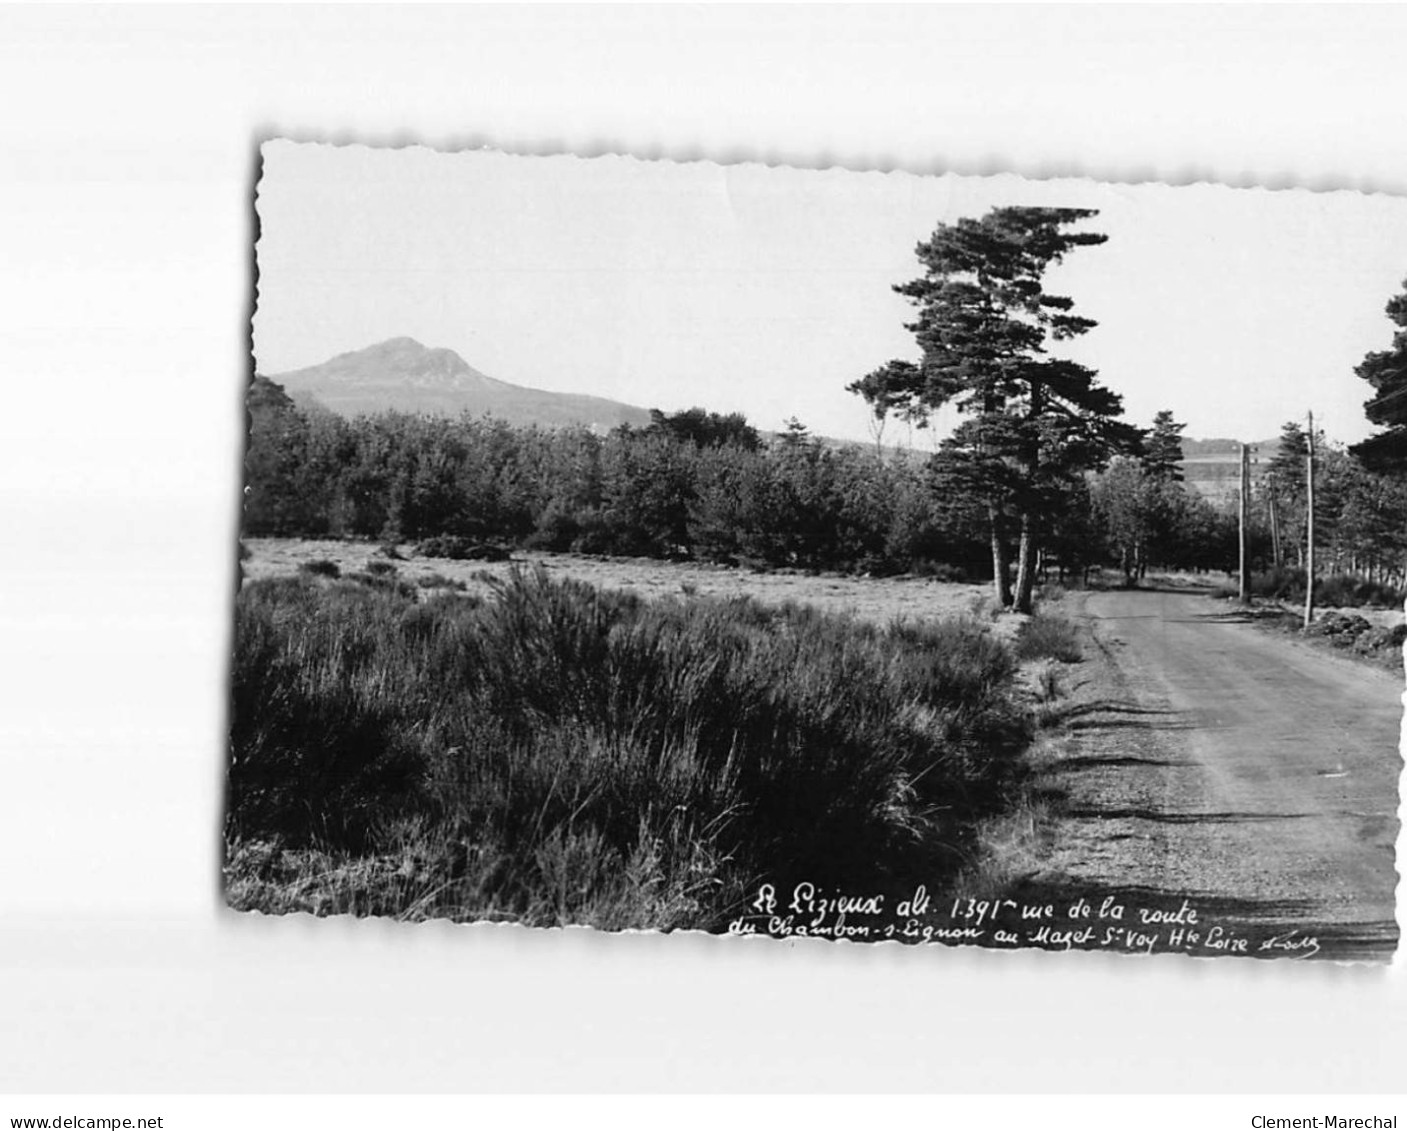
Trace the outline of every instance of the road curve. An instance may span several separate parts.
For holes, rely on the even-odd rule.
[[[1222,938],[1248,937],[1252,955],[1387,960],[1396,946],[1394,850],[1398,832],[1399,742],[1403,711],[1402,679],[1280,633],[1265,632],[1225,603],[1189,592],[1132,590],[1071,594],[1066,613],[1088,626],[1094,645],[1085,661],[1071,669],[1075,693],[1063,713],[1066,735],[1041,773],[1038,788],[1056,803],[1049,857],[1034,886],[1067,893],[1134,895],[1146,905],[1175,908],[1186,898],[1201,909],[1202,921],[1223,926]],[[1255,953],[1266,939],[1316,940],[1315,946]]]

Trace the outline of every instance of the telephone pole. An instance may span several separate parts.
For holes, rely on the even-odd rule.
[[[1315,507],[1314,495],[1315,442],[1312,410],[1308,415],[1306,483],[1307,520],[1306,589],[1304,620],[1304,628],[1308,629],[1312,621],[1313,611],[1313,593],[1315,577],[1314,528]]]
[[[1277,571],[1284,565],[1276,502],[1276,489],[1273,477],[1268,477],[1264,482],[1267,488],[1267,497],[1271,527],[1273,560]]]
[[[1250,566],[1248,520],[1249,492],[1249,447],[1245,444],[1241,444],[1240,504],[1239,509],[1239,599],[1242,604],[1248,604],[1250,600]]]

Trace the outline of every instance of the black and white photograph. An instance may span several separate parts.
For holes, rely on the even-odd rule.
[[[796,939],[1273,960],[1390,961],[1399,940],[1394,906],[1407,540],[1407,200],[1380,195],[906,173],[273,140],[260,148],[248,423],[224,834],[223,893],[233,910]]]
[[[0,5],[0,533],[0,763],[0,1127],[153,1129],[608,1124],[613,1127],[938,1125],[1274,1131],[1402,1126],[1407,977],[1400,932],[1407,569],[1407,150],[1400,144],[1407,6],[1385,4],[589,3]]]

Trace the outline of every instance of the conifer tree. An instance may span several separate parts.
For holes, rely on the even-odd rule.
[[[1407,281],[1404,281],[1404,291],[1390,299],[1385,308],[1387,315],[1397,327],[1389,350],[1369,353],[1354,371],[1373,387],[1375,395],[1365,403],[1365,412],[1370,422],[1382,426],[1386,429],[1355,446],[1350,451],[1371,469],[1385,471],[1407,471]]]
[[[1185,479],[1182,467],[1183,454],[1181,434],[1186,427],[1185,423],[1175,422],[1172,411],[1162,410],[1155,415],[1151,431],[1145,440],[1142,461],[1145,472],[1153,479],[1164,483],[1181,482]]]
[[[851,387],[873,405],[884,402],[919,417],[951,402],[965,419],[934,457],[938,483],[980,501],[988,515],[997,598],[1029,613],[1038,546],[1073,475],[1103,465],[1112,453],[1133,450],[1142,434],[1121,421],[1122,399],[1098,383],[1094,371],[1073,361],[1050,356],[1045,346],[1087,333],[1096,323],[1074,313],[1072,299],[1045,291],[1044,273],[1073,249],[1104,243],[1103,234],[1069,230],[1096,212],[1071,208],[1001,207],[978,219],[966,218],[941,226],[915,250],[925,274],[894,289],[914,303],[919,315],[908,325],[922,353],[919,363],[892,362]],[[1014,597],[1007,582],[1007,540],[1019,534],[1018,568]]]

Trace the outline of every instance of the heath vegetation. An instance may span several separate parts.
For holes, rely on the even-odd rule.
[[[239,908],[507,919],[541,925],[577,922],[607,927],[717,928],[759,878],[885,887],[952,872],[961,862],[977,820],[999,809],[1030,730],[1011,649],[978,622],[965,619],[882,627],[803,606],[693,597],[652,601],[519,569],[496,582],[487,601],[445,594],[423,600],[370,574],[357,579],[300,576],[251,582],[238,595],[227,875],[232,903]]]

